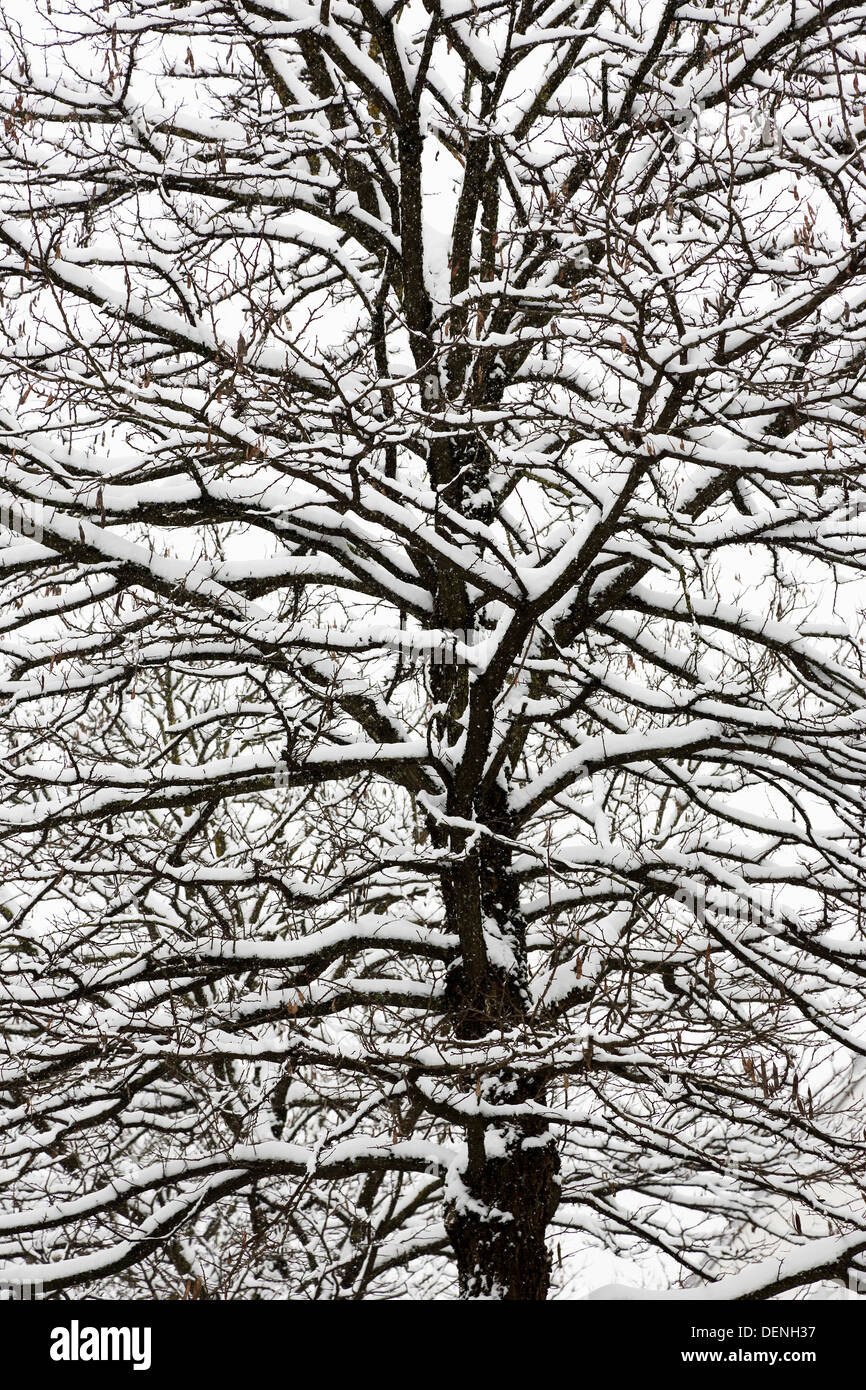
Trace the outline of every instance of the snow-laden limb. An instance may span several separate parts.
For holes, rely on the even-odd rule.
[[[866,1250],[866,1232],[859,1232],[842,1237],[834,1236],[806,1242],[788,1253],[766,1259],[708,1285],[654,1290],[614,1284],[604,1286],[587,1295],[590,1300],[623,1300],[726,1301],[767,1300],[793,1289],[828,1280],[845,1281],[854,1258]]]

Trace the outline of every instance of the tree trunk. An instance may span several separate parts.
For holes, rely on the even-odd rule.
[[[513,1134],[504,1155],[485,1158],[479,1172],[467,1184],[467,1198],[460,1206],[452,1205],[446,1217],[446,1227],[457,1260],[460,1298],[471,1299],[544,1301],[548,1295],[552,1262],[546,1244],[546,1228],[556,1209],[558,1198],[558,1157],[551,1137],[529,1135],[524,1132]]]
[[[548,1295],[552,1262],[546,1246],[546,1231],[559,1203],[559,1156],[545,1120],[524,1114],[512,1119],[480,1118],[467,1126],[468,1161],[461,1194],[447,1206],[446,1227],[457,1262],[460,1296],[469,1299],[544,1301]],[[478,860],[471,856],[452,873],[449,896],[464,949],[462,961],[452,968],[445,988],[453,1036],[470,1042],[527,1025],[530,1008],[526,977],[526,929],[519,903],[519,891],[510,871],[509,824],[494,821],[501,838],[490,839]],[[545,1104],[546,1078],[504,1069],[495,1074],[478,1074],[477,1095],[491,1106],[522,1107],[528,1103]],[[511,959],[510,969],[492,963],[476,939],[483,922],[493,926]],[[478,900],[475,923],[470,923],[473,869]],[[470,960],[471,947],[482,957]]]

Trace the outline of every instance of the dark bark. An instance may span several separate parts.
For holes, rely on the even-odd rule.
[[[541,1123],[523,1122],[506,1135],[505,1153],[495,1157],[479,1154],[474,1164],[470,1155],[466,1200],[446,1211],[446,1227],[457,1262],[461,1298],[506,1301],[545,1301],[548,1295],[552,1262],[546,1241],[546,1229],[556,1210],[559,1194],[559,1161],[554,1142]],[[504,1078],[496,1087],[503,1099],[517,1101],[526,1088]]]
[[[513,1301],[544,1301],[548,1296],[551,1267],[545,1232],[557,1208],[559,1160],[554,1140],[543,1119],[524,1116],[517,1122],[499,1121],[490,1113],[467,1127],[468,1160],[462,1200],[453,1202],[446,1211],[446,1227],[457,1262],[461,1298]],[[528,1024],[530,1004],[526,978],[525,922],[520,911],[518,887],[510,871],[509,827],[490,805],[486,818],[496,834],[485,838],[484,852],[470,860],[478,869],[475,884],[481,920],[494,923],[502,940],[514,953],[511,970],[487,960],[470,962],[467,955],[450,970],[445,991],[451,1029],[456,1037],[472,1041]],[[478,1096],[490,1105],[517,1106],[545,1103],[544,1080],[506,1071],[478,1080]],[[471,899],[464,863],[456,875],[464,880],[452,897],[462,941],[469,939],[463,916]]]

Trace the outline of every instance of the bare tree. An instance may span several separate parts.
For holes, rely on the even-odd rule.
[[[866,684],[861,616],[866,458],[866,127],[861,54],[866,8],[849,0],[657,0],[111,0],[5,3],[0,90],[0,502],[2,509],[2,1056],[0,1273],[154,1297],[432,1297],[457,1287],[462,1298],[545,1299],[592,1246],[654,1262],[653,1279],[718,1282],[718,1297],[762,1297],[846,1274],[866,1247],[860,1060],[866,1052],[862,891]]]

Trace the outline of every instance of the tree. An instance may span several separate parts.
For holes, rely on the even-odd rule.
[[[718,1281],[718,1297],[760,1297],[846,1275],[866,1248],[860,1061],[865,1052],[863,883],[866,683],[860,610],[866,458],[866,108],[858,80],[866,7],[846,0],[745,0],[702,8],[676,0],[457,0],[110,0],[37,4],[6,13],[2,68],[0,480],[4,510],[2,732],[2,1267],[62,1289],[231,1297],[428,1297],[455,1289],[465,1298],[543,1300],[591,1246],[643,1261],[655,1282]]]

